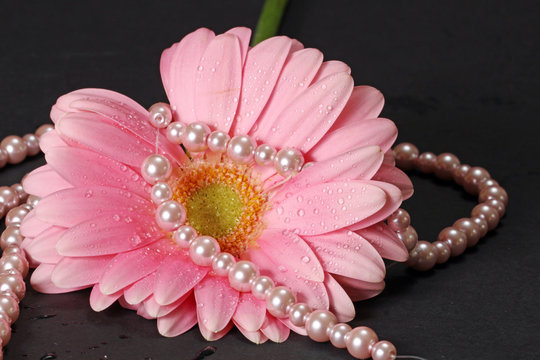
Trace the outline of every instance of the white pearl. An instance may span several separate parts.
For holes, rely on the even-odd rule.
[[[237,290],[242,292],[246,292],[251,290],[251,282],[259,275],[259,271],[255,265],[250,261],[243,260],[236,263],[230,270],[228,276],[231,287]]]
[[[169,177],[172,171],[171,165],[169,161],[165,156],[158,154],[153,154],[148,157],[144,161],[142,166],[141,171],[143,177],[148,183],[153,184],[157,182],[164,181]]]
[[[304,159],[302,155],[297,149],[291,148],[285,148],[278,151],[274,158],[274,166],[277,172],[283,177],[294,176],[300,171],[304,162]]]
[[[277,286],[269,292],[266,298],[266,305],[268,312],[272,315],[276,317],[283,318],[288,316],[288,311],[293,304],[294,304],[296,300],[294,295],[291,290],[286,287],[282,286]]]
[[[254,156],[255,162],[259,165],[264,166],[273,164],[273,160],[276,153],[276,149],[273,147],[267,144],[261,144],[256,148]]]
[[[180,122],[176,121],[168,125],[168,126],[166,130],[166,136],[167,138],[171,143],[178,144],[182,143],[182,138],[184,134],[186,129],[185,125]]]
[[[173,200],[169,200],[159,205],[156,211],[156,220],[159,227],[166,231],[171,231],[176,229],[180,227],[184,223],[186,215],[183,206],[179,203]]]
[[[256,142],[250,137],[246,135],[241,135],[235,136],[229,141],[227,148],[227,154],[229,158],[238,163],[243,164],[250,162],[253,156],[256,146]]]
[[[306,318],[305,328],[309,337],[313,340],[319,342],[325,342],[329,340],[329,333],[331,328],[337,323],[337,319],[334,314],[327,310],[315,310]]]
[[[307,304],[303,303],[297,303],[292,306],[291,307],[288,313],[289,319],[291,322],[293,324],[300,327],[304,326],[307,316],[311,313],[311,309]]]
[[[269,292],[275,287],[274,281],[267,276],[259,276],[252,281],[251,288],[252,293],[257,299],[264,300]]]
[[[187,125],[184,133],[182,139],[182,143],[189,151],[194,152],[201,152],[205,150],[207,146],[206,140],[210,132],[210,128],[206,124],[202,123],[192,123]]]
[[[195,229],[192,227],[188,225],[182,225],[174,232],[173,237],[173,241],[182,248],[186,249],[190,247],[191,242],[197,237],[197,233]]]
[[[190,257],[195,264],[202,266],[211,266],[213,257],[220,252],[220,247],[217,241],[213,237],[207,236],[199,236],[191,242],[189,250]]]
[[[353,329],[348,324],[342,323],[338,323],[331,328],[328,334],[329,336],[330,341],[335,347],[340,348],[346,348],[345,338],[346,334],[350,332]]]
[[[166,183],[160,182],[158,182],[152,187],[151,192],[151,200],[152,200],[154,204],[158,205],[164,202],[172,199],[172,195],[173,195],[171,187]]]
[[[172,112],[169,105],[161,102],[152,105],[149,109],[149,120],[151,125],[157,128],[165,128],[171,123],[172,119]]]
[[[219,276],[227,276],[230,270],[236,263],[234,256],[229,253],[223,252],[214,257],[212,261],[212,268],[215,273]]]
[[[222,153],[226,151],[227,149],[227,145],[230,139],[230,137],[227,133],[220,131],[214,131],[209,135],[207,140],[208,148],[212,151],[218,153]]]

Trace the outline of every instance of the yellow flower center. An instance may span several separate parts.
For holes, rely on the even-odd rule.
[[[194,228],[198,234],[214,237],[218,242],[222,251],[226,251],[239,258],[250,246],[254,246],[258,237],[263,229],[262,216],[269,208],[267,196],[263,191],[260,180],[252,172],[249,166],[234,163],[226,159],[222,161],[213,161],[198,159],[179,169],[177,175],[172,177],[171,185],[174,192],[173,198],[184,206],[186,210],[186,223]]]

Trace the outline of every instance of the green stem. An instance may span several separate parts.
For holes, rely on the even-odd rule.
[[[252,47],[264,40],[277,34],[283,14],[289,0],[266,0],[263,6],[252,41]]]

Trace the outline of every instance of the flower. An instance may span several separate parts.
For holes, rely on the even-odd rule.
[[[390,148],[398,133],[392,121],[378,117],[384,102],[381,92],[367,86],[354,86],[348,65],[338,61],[323,61],[323,54],[283,35],[271,38],[250,49],[248,45],[251,33],[247,28],[234,28],[218,36],[203,27],[163,52],[161,59],[161,74],[175,120],[185,124],[202,123],[231,136],[245,135],[278,149],[297,149],[310,164],[294,177],[280,176],[274,167],[240,163],[210,151],[187,156],[180,146],[167,140],[165,129],[159,132],[156,146],[156,129],[149,124],[149,112],[125,95],[102,89],[81,89],[60,97],[50,113],[56,129],[42,136],[40,143],[48,163],[24,178],[24,190],[43,199],[22,223],[23,246],[34,266],[30,284],[43,293],[61,293],[91,287],[90,305],[99,312],[116,301],[144,317],[157,320],[158,331],[165,336],[176,336],[197,325],[207,340],[219,339],[235,325],[251,342],[284,341],[291,331],[306,332],[289,321],[269,315],[263,302],[248,292],[235,291],[224,277],[192,262],[187,251],[171,241],[171,234],[157,226],[149,185],[141,175],[141,164],[157,149],[172,162],[173,174],[169,180],[175,199],[187,209],[187,222],[201,234],[216,237],[221,248],[241,259],[248,259],[258,266],[260,273],[293,290],[298,300],[318,309],[332,309],[341,321],[351,320],[355,313],[352,301],[377,295],[384,287],[385,267],[381,257],[404,262],[408,252],[383,221],[413,192],[409,179],[395,167]]]

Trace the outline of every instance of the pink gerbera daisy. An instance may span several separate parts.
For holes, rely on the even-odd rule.
[[[204,27],[190,34],[161,54],[161,76],[171,105],[173,125],[158,132],[149,122],[149,112],[130,98],[108,90],[82,89],[60,97],[50,113],[56,129],[42,136],[40,143],[48,163],[30,174],[24,179],[24,191],[42,198],[22,224],[23,246],[36,268],[30,282],[39,292],[60,293],[91,287],[90,304],[98,312],[116,302],[156,321],[161,334],[174,337],[197,325],[206,340],[220,339],[234,325],[250,340],[259,344],[267,339],[278,342],[287,339],[290,329],[305,334],[304,330],[267,312],[264,301],[251,294],[231,287],[227,278],[213,271],[213,267],[194,264],[187,250],[175,243],[173,231],[165,231],[156,221],[155,189],[141,175],[141,166],[156,150],[171,162],[172,174],[167,181],[173,200],[183,205],[186,212],[185,222],[200,234],[214,237],[222,251],[232,254],[236,261],[249,260],[257,266],[260,273],[291,289],[298,300],[307,303],[312,309],[331,309],[341,321],[349,321],[356,315],[352,301],[374,296],[384,288],[385,268],[382,257],[404,262],[408,251],[383,221],[413,192],[409,179],[395,167],[390,149],[398,133],[392,121],[378,117],[384,102],[382,94],[372,87],[354,86],[348,65],[338,61],[323,61],[323,54],[287,37],[273,37],[250,49],[250,30],[238,27],[218,36]],[[234,136],[266,144],[257,161],[233,161],[235,156],[215,149]],[[202,130],[207,146],[187,153],[171,137],[191,141],[180,133],[190,126],[204,125],[218,134],[213,145]],[[283,171],[265,162],[275,154],[274,149],[292,152],[299,173]]]

